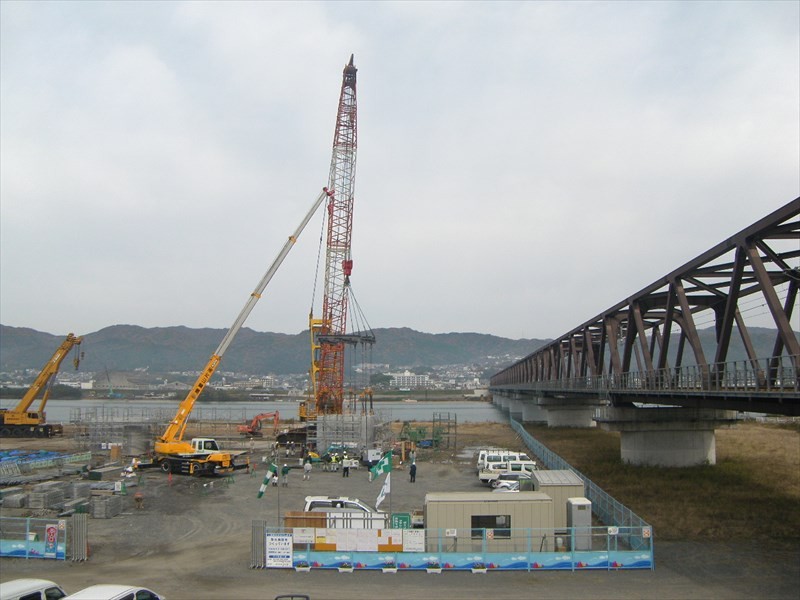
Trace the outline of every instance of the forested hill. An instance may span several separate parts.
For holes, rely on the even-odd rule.
[[[84,337],[81,349],[84,355],[80,370],[101,372],[105,370],[124,371],[146,368],[152,373],[183,371],[198,371],[204,367],[226,333],[224,329],[194,329],[183,327],[146,328],[132,325],[116,325],[91,333],[73,332]],[[473,333],[428,334],[405,328],[375,329],[376,342],[372,347],[358,348],[358,361],[389,365],[392,370],[418,366],[467,365],[497,366],[498,370],[550,341],[534,339],[515,340],[489,335]],[[285,374],[307,372],[310,361],[310,339],[308,330],[294,335],[264,332],[243,328],[225,354],[223,370],[255,374]],[[55,335],[30,329],[0,325],[0,371],[7,372],[23,368],[40,369],[63,341],[67,334]]]
[[[74,332],[85,337],[81,349],[84,354],[81,370],[100,372],[146,369],[152,374],[172,372],[198,372],[204,367],[226,333],[223,329],[192,329],[185,327],[146,328],[130,325],[115,325],[93,333]],[[491,372],[496,372],[551,341],[544,339],[515,340],[489,335],[473,333],[428,334],[405,328],[375,329],[376,344],[359,350],[355,361],[389,366],[381,370],[397,370],[450,365],[476,365]],[[251,374],[291,374],[307,372],[310,361],[310,340],[308,330],[294,335],[260,332],[243,327],[225,355],[222,370]],[[25,368],[40,369],[66,337],[28,329],[0,325],[0,371],[7,372]],[[757,357],[764,358],[771,356],[776,334],[774,329],[751,328],[749,332]],[[713,327],[698,332],[704,347],[712,357],[715,344]],[[744,360],[746,356],[737,335],[731,342],[728,361]],[[670,345],[673,354],[678,343]]]

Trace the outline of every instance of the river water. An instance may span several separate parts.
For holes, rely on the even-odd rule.
[[[111,400],[107,399],[89,400],[63,400],[51,399],[46,406],[47,421],[53,423],[96,421],[110,421],[114,422],[169,421],[177,410],[179,402],[174,400]],[[374,411],[383,421],[431,421],[434,413],[439,413],[439,418],[455,418],[458,423],[475,422],[505,422],[509,418],[506,413],[491,403],[483,401],[456,400],[452,401],[421,401],[414,403],[399,401],[382,401],[374,403]],[[192,412],[191,420],[250,421],[256,414],[279,411],[281,419],[298,419],[298,402],[249,401],[245,402],[197,402]],[[2,400],[2,408],[12,408],[18,402],[14,400]]]

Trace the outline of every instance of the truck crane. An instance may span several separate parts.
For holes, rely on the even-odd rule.
[[[170,422],[162,435],[155,441],[152,461],[134,461],[137,468],[159,467],[164,473],[207,476],[226,474],[236,470],[248,468],[249,464],[237,464],[235,455],[229,452],[222,451],[215,440],[208,438],[195,438],[190,441],[184,441],[183,437],[191,413],[195,403],[216,371],[227,349],[262,295],[264,291],[303,230],[325,198],[329,197],[331,192],[324,187],[310,209],[294,232],[288,239],[255,289],[251,294],[237,318],[210,359],[185,398],[180,404],[174,418]]]
[[[327,205],[327,227],[324,287],[321,318],[315,318],[312,311],[309,317],[309,329],[311,341],[310,398],[299,405],[299,417],[301,421],[315,421],[318,414],[342,414],[344,398],[345,345],[374,344],[374,335],[346,334],[349,301],[351,293],[350,282],[353,266],[351,251],[357,136],[356,68],[352,54],[349,63],[344,67],[334,137],[328,187],[337,192],[330,196]]]
[[[262,413],[255,416],[249,424],[238,425],[237,431],[244,436],[257,437],[263,437],[262,428],[262,421],[269,419],[273,419],[273,433],[277,433],[280,418],[278,411],[272,412]]]
[[[0,409],[0,438],[13,436],[18,437],[52,437],[57,434],[63,433],[63,428],[60,424],[54,425],[46,423],[45,407],[49,398],[51,389],[62,362],[71,350],[81,344],[83,338],[70,333],[52,356],[45,364],[34,382],[17,405],[11,409]],[[28,411],[37,396],[44,390],[38,410],[34,411]],[[74,368],[78,368],[83,353],[76,355],[73,360]]]

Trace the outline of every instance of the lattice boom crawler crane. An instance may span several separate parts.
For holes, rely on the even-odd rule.
[[[318,414],[342,414],[344,391],[345,346],[354,340],[346,333],[350,279],[353,267],[351,248],[357,140],[356,68],[352,56],[344,69],[338,108],[328,186],[331,193],[327,205],[327,225],[324,290],[321,318],[315,319],[312,312],[309,323],[312,355],[310,375],[312,386],[313,400],[300,404],[300,420],[314,420]]]

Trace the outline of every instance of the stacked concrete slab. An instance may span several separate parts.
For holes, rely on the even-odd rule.
[[[23,493],[17,494],[11,494],[3,497],[3,506],[7,508],[24,508],[27,503],[27,494]]]
[[[91,499],[91,516],[94,518],[111,518],[120,514],[123,508],[123,497],[116,495],[111,495],[107,496],[93,496]]]
[[[87,499],[91,496],[92,484],[88,482],[73,482],[70,487],[69,497],[75,499]]]
[[[48,509],[56,507],[64,503],[65,498],[63,490],[48,490],[50,491],[36,492],[31,492],[29,495],[29,500],[28,507],[34,509]]]

